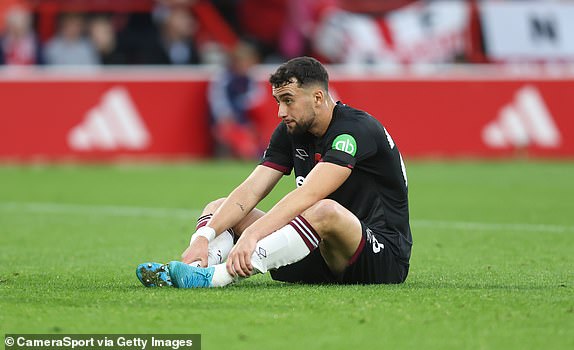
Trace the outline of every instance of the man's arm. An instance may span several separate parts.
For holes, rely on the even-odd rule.
[[[331,163],[323,162],[316,165],[306,178],[302,186],[294,190],[288,194],[280,201],[266,214],[254,223],[244,231],[240,239],[229,256],[227,264],[228,271],[231,273],[235,272],[242,276],[248,276],[252,269],[251,262],[251,256],[257,242],[266,236],[289,223],[295,217],[300,214],[320,200],[325,198],[342,185],[351,174],[351,169]]]
[[[232,192],[215,212],[208,225],[218,235],[227,229],[234,226],[242,220],[271,190],[277,183],[283,174],[279,171],[265,166],[258,166],[245,181]],[[208,240],[205,236],[195,234],[188,248],[182,253],[182,262],[189,263],[200,260],[203,267],[207,265],[208,245]]]
[[[274,188],[283,175],[283,173],[279,171],[266,166],[258,165],[247,179],[234,190],[230,194],[219,208],[214,212],[211,220],[207,225],[211,227],[219,234],[227,229],[236,225],[251,212],[260,201],[267,196],[270,191]]]

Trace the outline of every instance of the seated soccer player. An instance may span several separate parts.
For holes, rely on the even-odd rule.
[[[269,78],[281,121],[274,132],[261,162],[245,181],[224,198],[212,202],[205,207],[189,246],[182,255],[182,261],[173,261],[168,264],[146,263],[138,266],[136,274],[145,286],[172,285],[179,288],[212,287],[225,286],[256,274],[270,272],[273,280],[304,283],[334,283],[353,284],[402,283],[407,278],[412,241],[409,223],[407,179],[404,164],[396,144],[381,123],[367,113],[333,100],[328,92],[328,74],[323,65],[313,58],[299,57],[285,63]],[[273,188],[283,175],[289,174],[295,170],[297,187],[265,213],[255,207]],[[234,245],[234,236],[239,237]]]

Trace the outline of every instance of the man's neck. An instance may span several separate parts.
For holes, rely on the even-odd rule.
[[[333,115],[334,109],[336,105],[330,96],[329,96],[317,117],[316,118],[317,123],[313,128],[308,131],[316,137],[322,137],[326,132],[331,122]]]

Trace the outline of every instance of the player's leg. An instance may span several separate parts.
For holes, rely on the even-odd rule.
[[[319,248],[300,261],[271,271],[271,275],[273,279],[286,282],[364,284],[395,283],[403,283],[408,273],[408,262],[396,257],[390,238],[397,235],[397,233],[374,232],[361,222],[349,211],[334,201],[328,200],[322,200],[302,214],[306,220],[316,231],[321,238]]]
[[[334,275],[340,275],[352,259],[362,239],[362,231],[360,222],[353,214],[337,203],[331,200],[322,200],[294,219],[287,225],[267,236],[257,243],[251,262],[257,271],[262,273],[295,263],[303,259],[320,246],[321,252],[328,267]],[[173,282],[178,287],[188,288],[192,287],[223,286],[233,282],[233,276],[229,275],[224,264],[220,264],[208,269],[198,270],[177,262],[173,262],[169,264],[170,274],[176,277]]]
[[[210,266],[222,263],[227,257],[234,244],[234,233],[233,228],[228,228],[209,243],[208,248],[208,258],[207,265]],[[217,209],[223,202],[225,198],[221,198],[207,204],[204,208],[200,216],[197,221],[196,231],[202,227],[206,226]],[[189,264],[193,266],[201,266],[201,261],[194,261]],[[186,255],[187,249],[182,255],[182,257]]]
[[[235,226],[223,232],[210,242],[208,248],[208,266],[216,265],[225,261],[234,243],[234,235],[238,236],[251,224],[265,214],[262,211],[254,208],[244,219]],[[165,264],[153,262],[147,262],[139,265],[136,270],[136,275],[141,283],[148,287],[157,286],[170,286],[172,285],[168,270]],[[207,204],[204,208],[197,222],[196,230],[206,225],[213,214],[222,204],[225,198],[221,198]],[[190,263],[193,266],[200,266],[200,261]]]
[[[326,199],[320,201],[302,214],[305,219],[314,229],[321,238],[319,246],[320,251],[327,265],[333,274],[338,275],[343,273],[357,252],[363,236],[361,224],[359,220],[355,215],[338,203],[332,200]]]
[[[238,224],[233,227],[228,229],[220,234],[213,240],[209,244],[208,249],[208,266],[219,264],[225,261],[234,244],[235,236],[240,236],[244,229],[246,228],[262,216],[265,213],[255,208],[242,220]],[[214,212],[222,205],[226,198],[220,198],[209,203],[205,206],[197,222],[196,231],[207,224],[213,215]],[[200,266],[200,261],[190,263],[193,266]]]
[[[363,235],[360,221],[349,211],[335,201],[326,199],[320,201],[308,209],[284,227],[257,243],[256,254],[261,247],[265,253],[270,246],[272,253],[265,256],[259,254],[251,259],[253,264],[261,273],[271,269],[273,278],[286,281],[299,281],[309,283],[326,283],[338,281],[340,276],[353,259],[361,243]],[[320,249],[316,252],[316,248]]]

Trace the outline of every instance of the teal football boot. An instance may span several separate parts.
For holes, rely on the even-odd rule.
[[[212,287],[212,281],[215,268],[213,267],[209,267],[205,268],[192,266],[178,261],[171,261],[168,265],[169,274],[174,287],[179,288],[203,288]]]
[[[154,262],[149,262],[138,265],[136,272],[136,276],[144,286],[149,287],[163,287],[172,286],[171,278],[169,272],[167,265]]]

